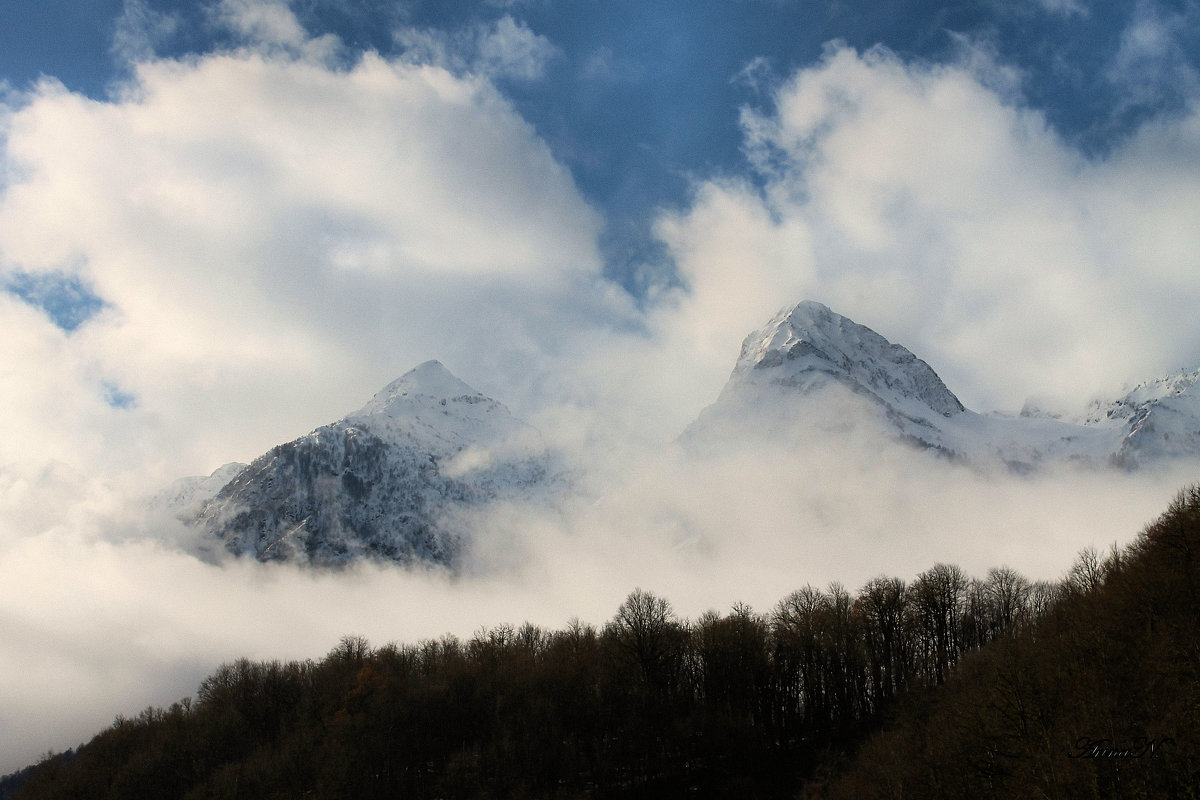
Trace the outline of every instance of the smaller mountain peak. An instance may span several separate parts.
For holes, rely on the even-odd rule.
[[[439,360],[429,360],[410,370],[383,390],[393,389],[412,394],[422,394],[441,399],[447,399],[464,395],[474,395],[479,393],[450,372]]]
[[[363,415],[384,412],[394,403],[404,398],[424,397],[439,401],[465,397],[483,397],[480,393],[451,373],[439,360],[429,360],[415,367],[379,391],[356,415]]]

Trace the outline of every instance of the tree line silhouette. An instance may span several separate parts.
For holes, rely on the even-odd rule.
[[[665,598],[638,588],[601,628],[577,621],[551,632],[529,624],[486,629],[465,640],[454,637],[373,648],[362,637],[346,637],[320,662],[231,662],[204,679],[194,698],[120,719],[84,747],[44,760],[21,778],[17,798],[275,798],[752,796],[757,797],[1045,797],[1188,796],[1174,790],[1200,787],[1200,764],[1189,744],[1200,715],[1197,559],[1200,555],[1200,489],[1191,488],[1129,546],[1104,555],[1086,549],[1062,582],[1031,582],[1009,568],[995,568],[978,580],[949,564],[937,564],[911,581],[877,576],[853,595],[840,585],[796,590],[763,615],[744,605],[683,621]]]

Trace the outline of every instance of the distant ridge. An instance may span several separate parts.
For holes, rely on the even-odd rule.
[[[927,363],[904,347],[814,301],[804,301],[779,311],[765,326],[747,336],[728,382],[716,400],[685,433],[682,439],[711,451],[718,443],[766,437],[784,443],[810,431],[874,425],[891,438],[979,466],[997,465],[1022,472],[1052,463],[1118,467],[1130,470],[1180,459],[1200,458],[1200,369],[1152,380],[1113,400],[1094,403],[1080,420],[1047,414],[1030,405],[1020,418],[985,415],[966,409]]]

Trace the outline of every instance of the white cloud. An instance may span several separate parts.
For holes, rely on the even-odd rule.
[[[158,11],[152,8],[143,0],[124,0],[122,12],[116,23],[111,51],[122,62],[132,64],[148,60],[154,56],[159,46],[179,28],[179,21],[176,16]]]
[[[486,74],[501,74],[524,80],[535,80],[542,77],[548,64],[559,52],[547,39],[534,33],[525,25],[506,15],[496,22],[492,29],[479,40],[479,60]]]
[[[361,404],[377,388],[419,361],[438,356],[469,379],[525,381],[524,370],[567,329],[582,329],[625,311],[620,296],[599,277],[598,220],[544,144],[485,80],[455,77],[439,67],[390,63],[370,54],[349,70],[331,69],[318,61],[245,52],[184,63],[157,61],[139,66],[136,83],[114,102],[96,102],[45,82],[11,118],[7,131],[7,165],[18,175],[0,201],[0,247],[7,262],[25,271],[80,269],[110,308],[58,344],[59,360],[77,363],[78,393],[105,379],[140,398],[138,408],[108,415],[140,421],[143,438],[163,438],[157,447],[190,470],[212,469],[222,460],[246,458]],[[45,405],[35,393],[44,357],[15,351],[9,367],[32,376],[17,383],[30,409]],[[55,427],[50,410],[5,421],[19,439],[24,429]],[[52,457],[97,463],[65,446]]]
[[[981,79],[978,53],[969,67],[913,65],[879,49],[863,54],[838,46],[819,65],[801,71],[779,90],[773,110],[744,113],[748,152],[764,176],[762,189],[734,179],[700,184],[693,207],[663,220],[661,230],[690,289],[659,323],[704,344],[734,340],[761,324],[782,304],[810,296],[908,346],[930,362],[970,407],[1016,409],[1031,392],[1085,398],[1096,391],[1200,361],[1200,318],[1190,311],[1200,299],[1200,282],[1191,268],[1200,254],[1200,229],[1188,221],[1200,218],[1200,132],[1196,116],[1148,125],[1106,159],[1088,161],[1058,138],[1040,115],[1000,96],[992,86],[1012,88],[1011,78]]]
[[[1036,0],[1038,4],[1048,11],[1066,16],[1077,15],[1082,16],[1086,16],[1090,13],[1087,7],[1082,0]]]
[[[211,12],[217,24],[240,36],[255,50],[284,52],[320,58],[332,56],[338,44],[336,37],[328,36],[317,38],[310,37],[298,20],[286,0],[218,0]]]

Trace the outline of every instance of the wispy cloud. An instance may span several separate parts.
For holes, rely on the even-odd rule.
[[[1036,0],[1037,4],[1046,10],[1050,12],[1067,16],[1086,16],[1090,13],[1087,6],[1083,0]]]
[[[179,29],[180,23],[177,17],[154,9],[144,0],[124,0],[122,11],[116,22],[111,48],[112,55],[121,63],[130,65],[152,59],[166,40]]]
[[[1120,88],[1126,106],[1177,106],[1183,98],[1194,98],[1200,88],[1200,76],[1187,54],[1186,36],[1191,36],[1200,17],[1200,7],[1193,3],[1185,4],[1182,10],[1169,10],[1153,0],[1139,0],[1121,37],[1119,48],[1108,71],[1108,78]]]
[[[336,43],[332,36],[312,38],[301,24],[286,0],[219,0],[213,7],[212,13],[217,24],[223,25],[259,51],[276,49],[296,53],[304,52],[311,56],[326,55]]]
[[[552,43],[509,15],[490,22],[476,22],[454,32],[427,29],[403,28],[396,32],[395,37],[407,60],[440,66],[458,73],[472,73],[492,79],[509,79],[532,81],[541,79],[552,61],[561,56],[561,52]]]

